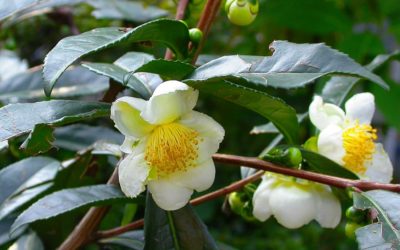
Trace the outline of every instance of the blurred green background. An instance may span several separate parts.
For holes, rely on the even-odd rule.
[[[362,64],[367,64],[378,54],[390,53],[399,48],[400,38],[400,2],[396,0],[260,0],[259,14],[254,23],[245,27],[236,26],[230,23],[222,8],[213,25],[202,54],[213,56],[236,54],[259,55],[271,55],[268,46],[273,40],[285,40],[298,43],[324,43],[351,56],[355,60]],[[113,26],[132,27],[152,18],[151,14],[159,10],[153,10],[146,14],[136,9],[120,11],[119,15],[110,15],[103,0],[88,4],[78,0],[75,6],[59,6],[45,13],[12,22],[4,23],[0,31],[0,48],[13,51],[28,62],[30,67],[42,64],[45,56],[49,51],[61,38],[98,27]],[[344,220],[336,230],[321,229],[315,222],[298,230],[291,230],[284,228],[271,219],[267,223],[248,222],[223,207],[224,200],[221,198],[194,208],[204,220],[215,239],[222,243],[224,249],[357,249],[356,242],[344,236]],[[254,135],[248,134],[253,126],[266,123],[264,118],[244,109],[202,94],[197,109],[208,114],[222,124],[226,131],[226,137],[219,152],[249,156],[257,156],[275,136],[270,134]],[[384,143],[396,169],[399,169],[400,153],[399,135],[400,127],[400,117],[398,113],[400,94],[400,63],[393,62],[377,71],[391,86],[390,92],[366,83],[358,86],[353,92],[370,91],[375,93],[378,111],[374,118],[374,123],[380,130],[380,140]],[[53,249],[68,233],[86,210],[82,209],[72,215],[62,216],[49,222],[38,223],[33,226],[48,249]],[[81,164],[77,171],[78,180],[71,179],[70,187],[85,185],[89,183],[104,183],[111,172],[115,159],[103,156],[89,156],[86,162]],[[84,58],[88,61],[111,62],[129,51],[144,51],[161,58],[165,52],[158,44],[126,44]],[[281,97],[296,108],[299,113],[306,111],[314,93],[319,91],[326,78],[316,84],[300,89],[285,91],[270,88],[271,93]],[[240,170],[236,167],[217,165],[217,180],[211,189],[216,189],[240,179]],[[9,148],[0,152],[0,168],[27,156],[17,150],[22,138],[9,142]],[[125,206],[115,205],[102,224],[102,228],[111,228],[120,224]],[[204,2],[200,0],[191,0],[186,20],[190,28],[195,26]],[[168,11],[167,16],[173,18],[177,3],[173,1],[136,1],[148,6],[154,6]],[[46,154],[61,160],[71,158],[76,154],[71,147],[63,147],[61,143],[58,149],[53,149]],[[302,127],[302,137],[303,143],[312,133],[311,125],[306,120]],[[120,245],[90,245],[87,249],[126,249]],[[112,128],[112,124],[107,120],[92,121],[89,125],[100,125]],[[87,140],[73,149],[82,149],[93,141]],[[141,206],[134,218],[141,218],[144,214]],[[60,131],[58,141],[62,143],[62,136],[69,133]],[[121,140],[118,136],[108,131],[117,142]],[[344,200],[343,209],[349,206],[350,200]],[[85,99],[99,99],[100,94]],[[140,21],[139,15],[145,15]],[[396,179],[400,176],[396,170]]]

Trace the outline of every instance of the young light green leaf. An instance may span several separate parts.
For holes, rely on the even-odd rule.
[[[341,105],[351,90],[360,80],[359,78],[348,76],[334,76],[327,82],[322,90],[321,95],[327,102],[332,103],[337,105]],[[400,56],[400,51],[396,51],[391,54],[385,55],[379,55],[374,58],[374,60],[364,67],[367,69],[373,71],[392,59],[399,58]]]
[[[183,249],[206,249],[211,250],[218,249],[214,241],[208,232],[206,227],[190,206],[188,205],[176,211],[164,211],[157,206],[148,192],[147,197],[145,215],[145,226],[144,230],[145,236],[145,243],[144,250],[161,249]]]
[[[378,222],[359,229],[356,232],[357,240],[359,244],[359,248],[363,250],[370,249],[400,249],[400,209],[399,211],[400,203],[400,194],[382,190],[373,190],[361,193],[354,192],[353,195],[354,207],[364,210],[372,208],[376,210],[378,214],[377,214]]]
[[[54,128],[48,125],[44,124],[36,124],[33,129],[29,135],[20,147],[20,149],[29,154],[30,155],[34,155],[46,152],[54,146],[52,145],[55,139],[53,135]]]
[[[285,103],[280,99],[269,95],[267,93],[248,88],[225,80],[222,80],[218,78],[210,79],[203,81],[199,81],[185,80],[185,82],[203,92],[213,95],[249,109],[263,116],[268,119],[282,132],[289,143],[294,144],[298,143],[298,138],[299,126],[296,115],[296,111],[290,106]]]
[[[178,61],[172,61],[161,59],[156,59],[158,60],[153,60],[143,65],[137,69],[136,68],[136,72],[144,72],[158,74],[167,78],[174,80],[180,80],[192,73],[195,69],[195,67],[190,64]]]
[[[110,185],[97,185],[93,186],[89,186],[64,190],[53,193],[44,197],[35,203],[22,213],[18,217],[11,228],[11,232],[13,232],[17,229],[22,226],[36,221],[49,219],[56,216],[70,212],[79,208],[98,205],[111,204],[115,204],[115,202],[124,201],[134,202],[135,200],[126,197],[117,187]]]
[[[307,162],[312,171],[324,174],[340,177],[350,179],[359,179],[358,176],[335,162],[317,153],[301,148],[299,148],[301,151],[303,157]]]
[[[57,80],[66,69],[70,65],[75,61],[83,56],[96,52],[115,45],[127,39],[132,42],[147,41],[154,41],[163,43],[175,52],[178,58],[185,58],[187,54],[187,45],[189,41],[188,29],[182,22],[174,20],[161,19],[146,23],[135,28],[100,28],[74,36],[65,38],[58,43],[49,53],[46,57],[43,72],[46,83],[45,88],[45,93],[49,96]]]
[[[1,108],[0,109],[0,119],[1,123],[0,137],[0,141],[15,137],[28,132],[32,131],[36,124],[45,124],[55,126],[62,125],[82,120],[105,116],[109,116],[110,109],[110,105],[105,103],[64,100],[53,100],[42,102],[30,103],[10,104]]]

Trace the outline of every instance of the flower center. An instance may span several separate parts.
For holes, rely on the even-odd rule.
[[[361,124],[361,125],[357,123],[356,125],[351,127],[347,129],[343,132],[343,146],[346,152],[343,158],[344,166],[350,170],[359,174],[364,174],[366,170],[365,164],[364,164],[366,160],[371,160],[373,154],[375,150],[375,145],[373,141],[377,139],[376,130],[369,125],[365,124]]]
[[[178,171],[186,171],[189,167],[193,167],[198,156],[198,145],[199,139],[198,137],[199,133],[192,129],[177,123],[168,123],[170,124],[161,125],[155,128],[149,137],[146,145],[145,154],[145,159],[152,168],[152,170],[156,172],[156,176],[162,177]]]

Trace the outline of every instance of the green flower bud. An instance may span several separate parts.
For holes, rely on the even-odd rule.
[[[193,28],[189,30],[189,36],[191,41],[196,44],[200,43],[200,41],[201,41],[203,37],[203,33],[200,29],[196,28]]]
[[[317,152],[318,152],[318,138],[315,136],[314,136],[310,138],[304,143],[303,147],[308,150],[310,151]]]
[[[355,239],[356,238],[355,231],[359,228],[363,226],[357,223],[352,222],[348,222],[347,224],[346,222],[345,229],[345,235],[349,238],[351,239]]]
[[[237,192],[233,192],[229,194],[228,199],[229,204],[232,211],[237,214],[241,214],[242,209],[244,204],[241,198],[241,195]]]
[[[248,25],[253,22],[257,15],[259,8],[258,0],[255,1],[255,3],[251,3],[247,0],[227,0],[225,6],[225,11],[227,12],[228,18],[231,22],[237,25],[244,26]]]
[[[364,222],[365,218],[365,212],[359,209],[354,208],[356,207],[350,206],[346,211],[346,216],[348,219],[359,223]]]
[[[286,159],[287,157],[287,162],[289,166],[299,166],[302,161],[302,156],[301,152],[298,148],[292,147],[288,149],[288,153]]]
[[[292,147],[285,149],[277,147],[260,157],[264,160],[269,161],[287,166],[291,167],[295,167],[299,166],[302,161],[302,156],[301,152],[298,148]]]

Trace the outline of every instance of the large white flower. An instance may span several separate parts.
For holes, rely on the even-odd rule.
[[[112,104],[111,115],[116,127],[125,135],[125,140],[120,149],[129,155],[121,163],[119,167],[119,178],[122,191],[128,196],[135,197],[144,190],[146,183],[154,200],[160,207],[166,210],[176,210],[187,204],[194,190],[199,191],[204,191],[212,185],[215,175],[215,168],[211,156],[217,151],[224,136],[224,130],[216,121],[204,114],[192,110],[197,102],[198,91],[178,81],[168,81],[159,85],[155,90],[151,98],[147,101],[138,98],[128,97],[123,97],[117,100]]]
[[[332,194],[329,186],[324,185],[300,179],[296,179],[276,174],[266,173],[263,177],[262,181],[255,192],[253,198],[253,213],[254,217],[261,221],[266,221],[272,214],[280,224],[291,229],[298,228],[308,223],[314,219],[323,227],[328,228],[333,228],[337,226],[341,218],[341,208],[339,200]]]
[[[318,152],[350,170],[355,173],[362,179],[386,183],[391,181],[393,173],[393,168],[390,160],[380,143],[374,143],[377,138],[376,129],[372,128],[370,124],[375,110],[374,96],[369,93],[361,93],[355,95],[346,102],[345,107],[345,112],[339,107],[333,104],[325,103],[319,95],[315,97],[309,108],[310,121],[321,131],[318,138]]]

